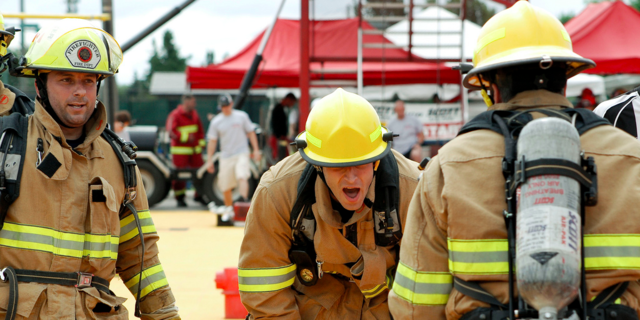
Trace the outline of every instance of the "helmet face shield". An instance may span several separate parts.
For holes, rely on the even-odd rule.
[[[24,76],[35,76],[38,71],[67,71],[99,74],[105,76],[109,76],[116,73],[122,61],[122,52],[118,44],[113,37],[101,29],[95,27],[87,21],[78,19],[64,19],[55,24],[42,28],[35,36],[25,56],[27,64],[18,68]]]

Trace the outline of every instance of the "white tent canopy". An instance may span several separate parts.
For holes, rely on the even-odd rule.
[[[429,48],[413,47],[411,52],[425,59],[436,59],[461,60],[460,49],[460,33],[462,25],[456,14],[440,7],[430,7],[422,11],[415,13],[412,28],[412,32],[443,32],[437,35],[414,34],[412,40],[412,46],[419,46],[423,45],[458,46],[457,48]],[[409,29],[409,20],[405,19],[389,27],[384,34],[390,41],[397,45],[408,47],[409,39],[408,31]],[[469,60],[473,58],[473,53],[480,31],[481,27],[470,21],[464,20],[464,48],[465,58]]]

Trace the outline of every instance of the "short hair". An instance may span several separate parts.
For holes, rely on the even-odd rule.
[[[285,97],[285,99],[290,99],[294,101],[297,101],[297,99],[295,95],[291,92],[289,92]]]
[[[120,110],[122,111],[118,111],[115,115],[115,119],[116,121],[125,123],[128,122],[130,123],[131,121],[131,116],[129,112],[125,110]]]
[[[195,98],[193,94],[187,93],[188,94],[183,94],[182,96],[182,100],[183,102],[189,100],[191,100]]]
[[[500,92],[502,101],[506,102],[510,100],[518,94],[525,91],[543,89],[555,93],[562,94],[567,82],[566,71],[566,64],[560,62],[547,69],[542,69],[538,63],[533,63],[503,68],[489,72],[482,76],[488,76],[488,80],[496,84]]]

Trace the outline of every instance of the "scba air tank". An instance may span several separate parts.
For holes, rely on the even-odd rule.
[[[581,276],[581,251],[580,184],[572,178],[556,175],[539,175],[530,177],[517,189],[516,256],[516,273],[519,294],[528,304],[539,311],[540,319],[557,319],[559,311],[576,298],[579,289]],[[518,160],[531,161],[541,159],[562,159],[581,164],[581,151],[579,134],[572,124],[567,121],[555,118],[546,117],[529,122],[520,133],[517,144]]]

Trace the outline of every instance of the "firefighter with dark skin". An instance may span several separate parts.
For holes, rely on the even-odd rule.
[[[32,101],[22,92],[16,88],[0,81],[0,117],[10,113],[12,109],[21,111],[23,113],[33,113],[34,105]],[[0,12],[0,73],[1,73],[8,68],[8,61],[11,57],[7,50],[15,35],[15,32],[20,31],[19,29],[5,27],[4,18]]]
[[[264,174],[256,191],[247,218],[244,237],[241,248],[239,266],[239,286],[241,299],[250,314],[250,319],[390,319],[387,298],[397,261],[399,239],[405,226],[405,217],[409,201],[418,182],[418,164],[390,149],[391,133],[382,127],[374,108],[360,96],[339,89],[324,98],[310,112],[306,125],[306,131],[297,136],[296,143],[299,151],[281,161]],[[302,250],[294,250],[302,238],[313,247]],[[397,208],[377,209],[386,198],[387,204],[397,202]],[[306,204],[300,215],[291,219],[298,203]],[[395,193],[400,194],[394,202],[389,196]],[[313,198],[312,202],[300,201],[309,197]],[[391,235],[398,241],[387,242]]]
[[[0,235],[0,268],[4,268],[1,276],[6,280],[8,267],[15,269],[18,281],[0,282],[0,317],[4,317],[10,296],[16,292],[18,298],[16,319],[128,319],[128,311],[123,305],[125,298],[117,297],[108,289],[111,281],[117,274],[136,298],[140,291],[139,307],[141,319],[179,319],[178,310],[158,256],[158,236],[149,212],[147,199],[139,173],[136,167],[137,187],[126,189],[122,164],[111,145],[101,135],[107,124],[105,105],[96,100],[100,81],[116,73],[122,60],[122,53],[116,41],[107,33],[84,20],[64,19],[41,29],[36,35],[22,62],[16,69],[21,75],[34,78],[37,91],[36,111],[28,120],[27,149],[22,170],[20,197],[9,207]],[[139,233],[137,219],[142,231],[142,240]]]
[[[478,291],[485,291],[503,305],[509,304],[508,275],[508,237],[504,214],[507,209],[503,163],[505,156],[505,138],[502,134],[485,128],[466,132],[464,127],[460,135],[445,145],[428,164],[410,205],[394,286],[389,298],[389,306],[394,319],[472,320],[477,319],[492,319],[491,312],[501,312],[487,303],[463,293],[463,286],[458,286],[458,279],[479,285]],[[564,96],[567,79],[595,64],[573,52],[570,38],[563,26],[555,17],[525,1],[519,1],[514,6],[497,14],[483,26],[475,50],[474,67],[465,77],[463,83],[466,88],[483,89],[490,111],[526,111],[532,109],[579,113]],[[597,205],[585,208],[584,245],[587,296],[586,301],[590,302],[608,288],[618,288],[621,283],[628,282],[628,288],[604,310],[603,319],[636,319],[640,308],[640,263],[640,222],[631,208],[640,208],[640,199],[635,191],[640,189],[640,145],[636,139],[605,123],[586,130],[579,138],[586,156],[593,157],[597,166],[598,188]],[[545,116],[542,112],[530,112],[533,119]],[[470,122],[476,122],[485,112]],[[490,89],[491,97],[485,94]]]

